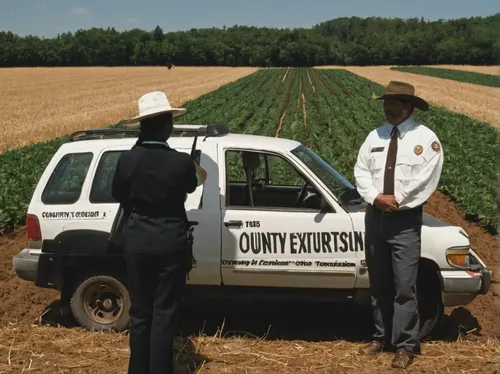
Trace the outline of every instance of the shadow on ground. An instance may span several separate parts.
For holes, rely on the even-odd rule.
[[[186,305],[182,312],[179,336],[184,337],[203,335],[225,337],[263,338],[267,340],[303,340],[313,342],[324,341],[343,340],[351,342],[364,342],[370,340],[373,329],[371,310],[354,305],[345,304],[283,303],[267,303],[249,305],[224,303]],[[481,329],[477,319],[465,308],[456,308],[450,315],[445,315],[442,326],[431,340],[452,342],[467,335],[480,335]],[[47,307],[47,312],[43,314],[39,322],[44,324],[57,325],[69,328],[79,327],[68,308],[62,306],[56,301]]]

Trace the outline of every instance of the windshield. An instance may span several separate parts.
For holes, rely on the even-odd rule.
[[[338,199],[340,192],[348,189],[355,189],[355,186],[353,185],[344,177],[318,155],[304,145],[301,145],[291,151],[294,155],[300,159],[322,182],[328,186],[328,187],[335,195]]]

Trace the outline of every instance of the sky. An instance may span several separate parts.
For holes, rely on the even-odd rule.
[[[318,23],[339,17],[348,17],[352,16],[365,17],[374,16],[391,18],[396,17],[404,18],[423,17],[427,20],[431,20],[490,15],[500,11],[500,2],[493,0],[421,0],[417,1],[399,0],[255,0],[249,1],[237,0],[54,0],[0,0],[0,30],[12,32],[21,36],[34,35],[45,37],[53,37],[60,33],[95,27],[114,27],[119,31],[135,28],[153,30],[158,24],[166,32],[196,28],[232,26],[236,24],[240,25],[294,28],[299,27],[310,27]]]

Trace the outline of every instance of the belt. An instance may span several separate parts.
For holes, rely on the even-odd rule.
[[[416,207],[407,209],[403,209],[391,212],[385,212],[377,208],[373,205],[372,204],[368,204],[370,208],[371,207],[374,210],[381,213],[383,215],[397,215],[405,213],[418,213],[422,211],[425,203]]]

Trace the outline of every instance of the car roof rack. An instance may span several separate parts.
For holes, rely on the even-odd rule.
[[[113,128],[93,129],[77,131],[70,135],[70,141],[72,142],[85,140],[104,139],[137,138],[140,132],[140,128],[119,128],[115,127]],[[218,137],[226,135],[230,133],[229,129],[226,125],[222,124],[196,125],[190,124],[174,124],[171,137],[195,137],[202,136],[206,138],[209,137]]]

